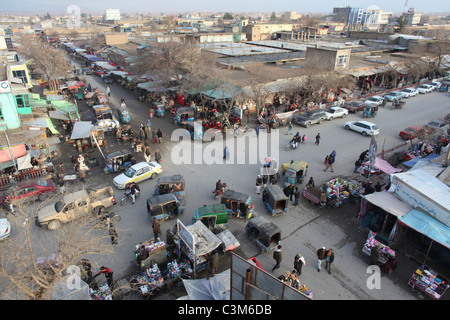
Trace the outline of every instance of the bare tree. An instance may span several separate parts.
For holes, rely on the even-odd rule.
[[[20,42],[20,46],[18,52],[26,58],[32,60],[34,67],[34,69],[44,75],[47,79],[51,90],[55,90],[58,89],[58,78],[65,78],[70,67],[67,59],[65,53],[43,42],[43,41],[32,36],[21,35]]]
[[[13,242],[11,238],[2,242],[2,249],[0,253],[0,280],[2,284],[2,299],[25,299],[36,300],[49,299],[54,285],[65,276],[65,271],[71,266],[77,265],[81,259],[96,255],[104,257],[113,255],[108,233],[103,222],[93,215],[78,219],[68,223],[56,231],[50,231],[45,229],[37,230],[34,224],[34,219],[39,209],[48,204],[52,203],[62,195],[59,194],[49,198],[45,201],[25,204],[18,201],[13,202],[15,212],[13,216],[9,215],[15,237]],[[40,257],[47,258],[53,256],[52,262],[40,263]]]

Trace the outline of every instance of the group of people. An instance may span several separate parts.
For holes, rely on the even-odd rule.
[[[317,250],[317,268],[319,273],[321,270],[322,262],[325,261],[325,268],[331,275],[331,266],[334,261],[335,255],[333,249],[327,249],[324,247],[322,247]],[[299,277],[302,273],[303,266],[307,265],[304,256],[299,253],[294,256],[294,266],[293,270]],[[279,268],[282,260],[282,248],[281,244],[278,244],[273,253],[273,259],[275,260],[275,264],[273,268],[272,267],[272,272]]]
[[[100,270],[97,274],[93,275],[92,269],[92,265],[88,259],[81,259],[78,264],[78,265],[82,270],[82,278],[89,286],[91,288],[94,290],[98,290],[98,286],[96,280],[97,277],[103,274],[105,277],[108,285],[112,292],[114,287],[113,275],[113,271],[109,268],[105,266],[100,266]]]
[[[283,192],[288,199],[294,202],[294,206],[298,206],[298,204],[300,196],[300,191],[298,187],[294,187],[293,184],[290,184],[283,189]]]

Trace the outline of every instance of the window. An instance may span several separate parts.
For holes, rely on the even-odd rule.
[[[23,97],[21,96],[16,96],[15,99],[16,99],[17,107],[20,108],[24,108],[25,106],[25,102]]]
[[[13,70],[12,73],[13,77],[21,79],[24,84],[28,83],[27,75],[26,74],[25,70]]]
[[[2,109],[2,104],[0,101],[0,121],[4,121],[5,120],[4,117]]]
[[[347,57],[348,59],[347,55],[340,55],[339,57],[338,55],[337,64],[338,66],[342,66],[347,64]]]

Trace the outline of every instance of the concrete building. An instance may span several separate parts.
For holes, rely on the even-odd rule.
[[[318,66],[325,71],[339,71],[349,69],[351,49],[337,49],[333,48],[321,47],[315,46],[317,47],[308,47],[306,51],[306,63],[311,63]]]
[[[408,12],[402,14],[408,26],[409,25],[417,25],[419,24],[421,19],[422,13],[415,12],[415,8],[410,8],[408,11]]]

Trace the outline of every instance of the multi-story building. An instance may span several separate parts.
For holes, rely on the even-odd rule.
[[[408,12],[402,14],[408,26],[409,25],[417,25],[419,24],[421,19],[422,13],[415,12],[415,8],[412,8],[408,9]]]
[[[364,29],[377,30],[383,26],[388,24],[388,20],[392,13],[386,12],[378,8],[368,8],[366,11],[361,8],[351,7],[346,7],[334,8],[333,10],[332,21],[337,22],[346,23],[348,30],[360,30]]]

